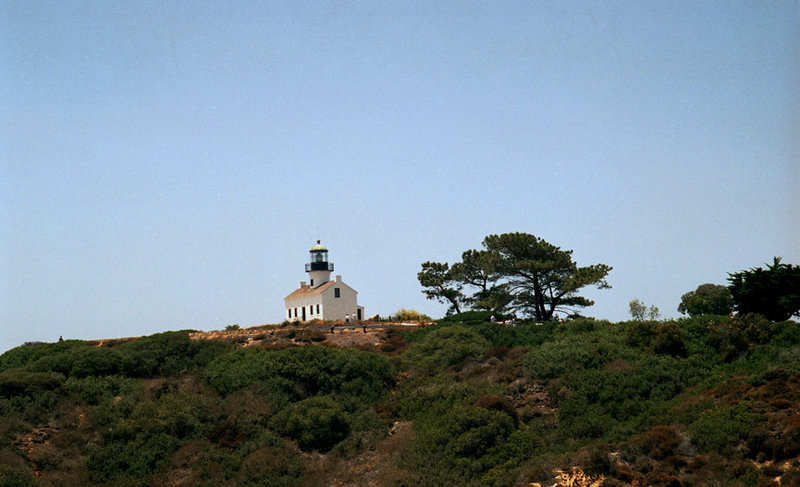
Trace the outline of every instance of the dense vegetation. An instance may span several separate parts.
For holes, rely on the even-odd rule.
[[[489,322],[490,312],[473,311],[447,317],[434,325],[409,332],[393,329],[383,332],[380,345],[359,348],[337,348],[309,340],[304,346],[279,346],[273,341],[246,347],[221,341],[191,340],[187,332],[169,332],[126,342],[100,345],[81,341],[23,345],[0,355],[0,486],[55,485],[174,486],[233,485],[297,486],[316,485],[478,486],[553,485],[555,470],[577,468],[609,485],[780,485],[800,484],[800,329],[796,322],[771,322],[759,316],[693,316],[672,322],[636,321],[618,323],[589,319],[507,325]]]
[[[735,309],[741,314],[746,313],[758,313],[774,321],[786,320],[793,316],[800,316],[800,266],[782,263],[780,257],[774,257],[773,263],[765,268],[754,268],[730,274],[728,279],[730,283],[729,287]]]

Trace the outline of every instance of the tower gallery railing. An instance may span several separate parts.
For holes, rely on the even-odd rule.
[[[310,263],[306,263],[305,268],[306,272],[315,271],[334,271],[334,264],[326,262],[314,262]]]

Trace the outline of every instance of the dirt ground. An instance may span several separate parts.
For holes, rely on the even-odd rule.
[[[367,322],[362,325],[354,325],[334,324],[334,329],[331,333],[331,324],[325,323],[314,323],[299,325],[262,325],[248,328],[191,333],[190,338],[198,340],[207,339],[239,342],[244,346],[267,346],[275,344],[294,344],[301,345],[309,343],[316,343],[344,347],[380,346],[387,336],[386,331],[391,328],[401,327],[405,329],[412,329],[427,325],[423,323],[411,322],[391,323]]]

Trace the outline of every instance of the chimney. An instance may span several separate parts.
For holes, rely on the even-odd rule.
[[[299,282],[300,288],[302,288],[306,287],[306,281],[301,281]]]
[[[341,282],[342,278],[342,276],[340,275],[336,275],[335,277],[335,281],[337,282]]]

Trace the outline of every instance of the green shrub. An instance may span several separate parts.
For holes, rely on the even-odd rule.
[[[415,310],[411,309],[404,309],[404,308],[397,311],[393,316],[395,320],[402,321],[412,321],[431,322],[432,320],[430,317]]]
[[[180,392],[162,394],[157,400],[144,400],[137,403],[126,417],[122,417],[111,429],[109,436],[114,439],[129,440],[161,434],[165,434],[176,439],[184,439],[203,434],[211,421],[216,418],[211,398],[205,396]]]
[[[675,356],[686,356],[686,347],[683,334],[679,327],[675,323],[669,322],[662,325],[659,329],[651,345],[654,352],[658,354],[665,354]]]
[[[414,419],[423,416],[433,410],[446,410],[456,407],[461,407],[473,404],[480,397],[490,392],[486,385],[469,382],[455,382],[447,375],[439,375],[432,377],[426,377],[397,391],[395,397],[397,403],[397,415],[404,419]]]
[[[28,463],[19,450],[15,447],[8,447],[4,448],[0,448],[0,486],[5,487],[26,487],[30,486],[33,478],[33,471],[29,468]]]
[[[623,456],[626,461],[632,462],[642,455],[658,460],[662,460],[675,453],[681,442],[682,437],[673,427],[662,425],[657,425],[640,435],[625,444],[622,449]]]
[[[40,343],[26,344],[12,349],[0,355],[0,371],[27,366],[44,357],[59,355],[78,350],[92,348],[86,342],[77,340],[65,340],[65,341],[53,343]],[[66,375],[71,367],[71,363],[65,370],[51,369],[45,371],[58,371]]]
[[[10,397],[20,395],[34,395],[43,391],[50,391],[59,389],[62,385],[64,377],[60,374],[51,372],[32,372],[16,369],[0,372],[0,397]]]
[[[652,321],[638,321],[629,326],[626,332],[626,341],[628,345],[660,354],[666,354],[674,356],[685,356],[686,352],[686,346],[684,340],[684,334],[678,325],[672,322],[663,323]]]
[[[482,460],[505,441],[515,430],[513,419],[507,414],[500,411],[463,406],[459,406],[443,410],[437,409],[415,421],[414,428],[417,435],[409,452],[401,459],[405,466],[415,473],[416,481],[413,485],[474,485],[476,480],[492,466],[490,462]]]
[[[613,433],[615,437],[632,433],[642,426],[647,426],[656,416],[665,412],[670,402],[691,385],[702,379],[702,371],[684,360],[665,356],[649,356],[622,367],[612,367],[596,370],[588,370],[563,379],[570,392],[559,405],[559,417],[564,435],[594,438]]]
[[[769,343],[775,334],[776,326],[759,315],[750,314],[738,316],[720,321],[709,321],[707,331],[707,343],[717,351],[717,361],[725,363],[730,362],[754,350],[759,346]]]
[[[232,349],[231,344],[216,340],[192,340],[187,332],[165,332],[141,338],[120,347],[124,358],[124,374],[134,377],[174,376],[206,365],[216,357]]]
[[[450,326],[451,325],[476,325],[488,323],[490,322],[491,317],[494,313],[492,311],[484,310],[471,310],[446,316],[437,321],[438,324]],[[496,319],[500,320],[502,319],[501,315],[495,314]]]
[[[773,326],[774,336],[773,334],[772,344],[783,347],[790,347],[800,345],[800,326],[798,323],[791,321],[777,322]]]
[[[492,346],[504,346],[509,347],[538,345],[551,338],[558,325],[553,322],[542,323],[525,322],[515,326],[511,326],[498,322],[504,318],[496,314],[497,322],[491,323],[490,318],[492,313],[488,311],[469,311],[439,319],[437,324],[429,327],[405,333],[404,335],[409,341],[416,342],[421,341],[430,334],[438,330],[454,326],[459,326],[467,328],[478,333],[490,342]]]
[[[17,468],[6,465],[0,465],[0,486],[5,487],[29,487],[33,474],[26,469],[17,467]]]
[[[285,449],[270,447],[265,447],[250,453],[242,459],[236,480],[238,485],[250,485],[262,487],[288,487],[297,485],[304,473],[303,458]]]
[[[73,355],[72,367],[69,374],[76,377],[103,376],[114,375],[122,372],[123,368],[122,363],[122,356],[116,349],[101,347],[77,351]]]
[[[276,350],[248,347],[220,356],[207,366],[204,375],[209,385],[221,394],[227,394],[259,382],[265,383],[272,389],[286,393],[294,400],[300,400],[319,394],[330,394],[337,393],[349,396],[356,396],[369,401],[375,401],[393,380],[392,368],[386,357],[373,353],[350,349],[337,349],[319,346],[308,346],[300,348],[291,348]]]
[[[515,326],[511,326],[500,323],[484,323],[480,325],[471,325],[470,328],[477,332],[491,343],[492,346],[503,346],[507,347],[522,346],[532,346],[539,345],[551,338],[555,325],[551,323],[540,325],[533,323],[525,323]]]
[[[167,462],[179,444],[173,436],[163,433],[141,438],[134,441],[110,441],[101,446],[92,447],[86,463],[90,478],[95,483],[112,483],[120,486],[127,478],[127,483],[134,483],[138,481],[138,485],[145,485],[146,477],[156,471],[158,467]]]
[[[111,376],[97,377],[92,376],[83,378],[69,378],[65,383],[65,389],[70,392],[77,394],[82,400],[91,405],[97,405],[105,401],[113,400],[114,397],[129,393],[133,390],[133,380],[119,376]]]
[[[328,451],[348,435],[350,427],[348,417],[336,400],[329,396],[318,396],[303,400],[276,414],[270,421],[270,427],[296,441],[301,449],[305,451],[319,450]]]
[[[575,372],[584,369],[597,369],[618,358],[629,358],[633,355],[617,342],[604,335],[593,333],[576,340],[575,336],[563,335],[529,351],[520,361],[519,365],[526,373],[537,379],[552,379],[570,372]]]
[[[103,433],[103,442],[90,449],[86,465],[93,482],[121,485],[138,482],[146,484],[146,477],[169,461],[174,451],[184,442],[207,435],[212,425],[220,421],[220,417],[212,398],[203,395],[180,392],[168,392],[151,401],[140,394],[126,394],[118,401],[106,402],[97,408],[96,417]]]
[[[490,343],[476,332],[463,326],[449,326],[436,329],[430,333],[422,340],[413,344],[402,356],[404,362],[417,369],[428,372],[432,372],[445,367],[459,364],[470,359],[476,360],[481,358],[484,352],[490,347]]]
[[[748,433],[761,418],[759,414],[753,413],[744,403],[720,408],[704,412],[694,423],[689,426],[688,431],[693,443],[703,452],[724,452],[746,438]]]

